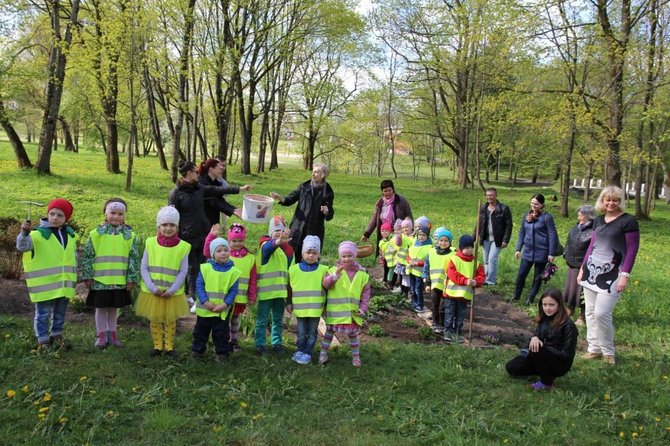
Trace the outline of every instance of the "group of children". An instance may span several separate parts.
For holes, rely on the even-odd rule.
[[[464,235],[459,238],[457,251],[452,249],[453,234],[444,227],[436,227],[431,241],[430,235],[431,223],[427,217],[421,216],[414,222],[410,219],[396,220],[393,229],[388,222],[383,223],[380,228],[382,237],[379,243],[379,257],[384,269],[384,281],[389,288],[397,285],[392,291],[396,293],[408,293],[412,306],[416,312],[424,311],[424,292],[432,294],[432,312],[433,328],[436,333],[442,333],[445,341],[459,343],[463,342],[462,331],[468,303],[472,300],[474,288],[483,286],[485,274],[483,266],[474,262],[474,238],[469,235]]]
[[[241,316],[247,305],[258,303],[254,342],[259,355],[269,354],[265,336],[269,322],[271,327],[271,348],[274,353],[283,353],[282,336],[284,311],[293,312],[297,321],[297,350],[292,359],[299,364],[311,364],[321,316],[325,318],[326,328],[318,361],[323,364],[328,361],[328,350],[336,332],[347,334],[350,340],[354,367],[361,367],[358,335],[370,296],[369,276],[356,261],[357,245],[347,240],[338,246],[339,261],[331,268],[319,264],[320,240],[314,236],[306,236],[302,248],[302,261],[293,265],[294,254],[289,244],[290,233],[282,216],[274,216],[270,221],[267,236],[261,237],[257,256],[246,248],[246,228],[240,224],[232,224],[225,239],[218,235],[219,227],[215,225],[205,241],[204,255],[209,259],[201,266],[196,282],[196,323],[193,331],[192,356],[199,358],[204,355],[211,335],[217,359],[224,362],[231,352],[241,351],[237,338]],[[188,314],[189,306],[185,291],[190,245],[178,237],[179,211],[167,205],[159,210],[156,219],[157,235],[146,239],[144,251],[141,256],[136,235],[125,222],[127,206],[123,199],[113,198],[104,204],[104,222],[91,232],[82,254],[80,280],[88,286],[87,305],[95,308],[96,335],[94,346],[102,350],[109,345],[123,347],[117,332],[118,310],[132,303],[130,292],[139,282],[140,289],[135,305],[135,313],[148,319],[153,346],[149,356],[176,356],[174,341],[177,319]],[[16,247],[22,254],[29,295],[36,308],[34,327],[39,348],[47,349],[54,345],[65,346],[63,327],[68,300],[74,297],[78,270],[75,232],[67,223],[73,212],[72,203],[59,197],[48,204],[47,215],[33,231],[30,221],[23,222]]]

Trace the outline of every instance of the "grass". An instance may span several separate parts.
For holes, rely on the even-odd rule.
[[[629,287],[614,311],[618,352],[616,368],[576,358],[572,372],[557,381],[556,390],[538,395],[505,374],[504,365],[516,352],[499,348],[472,350],[461,346],[421,345],[381,338],[361,344],[362,369],[351,368],[348,345],[333,350],[328,367],[295,365],[288,356],[260,358],[251,353],[251,341],[243,340],[244,352],[227,364],[216,363],[210,355],[202,363],[189,358],[190,334],[178,335],[176,347],[183,354],[176,360],[149,358],[150,338],[145,323],[134,318],[121,319],[121,334],[127,348],[98,351],[92,347],[93,320],[84,324],[68,323],[65,330],[75,349],[43,354],[31,350],[34,340],[30,318],[0,314],[0,436],[5,444],[229,444],[252,445],[279,444],[426,444],[475,445],[576,444],[580,445],[631,444],[660,445],[670,442],[670,366],[667,328],[670,321],[670,303],[664,291],[670,269],[664,254],[670,250],[670,208],[660,203],[651,222],[641,222],[642,245]],[[170,186],[168,174],[159,170],[155,159],[136,159],[133,191],[123,193],[124,177],[105,174],[103,157],[97,153],[54,153],[53,170],[58,174],[47,178],[16,170],[10,146],[0,142],[0,190],[3,200],[0,217],[25,218],[25,210],[16,200],[46,201],[58,195],[73,199],[75,217],[84,234],[102,221],[101,206],[111,196],[123,196],[129,203],[128,220],[142,236],[152,235],[157,207],[165,203]],[[445,225],[457,236],[472,232],[480,191],[463,191],[450,184],[444,172],[437,184],[403,178],[395,182],[397,191],[408,198],[416,215],[428,215],[436,226]],[[333,173],[329,180],[335,189],[335,219],[327,224],[324,263],[332,264],[339,240],[359,238],[379,196],[378,179]],[[230,179],[234,184],[254,183],[256,193],[287,192],[309,176],[306,172],[288,169],[246,177],[236,175],[232,166]],[[510,296],[517,267],[512,247],[502,252],[497,293]],[[516,224],[536,189],[511,190],[500,184],[498,197],[512,208]],[[549,203],[563,240],[574,221],[557,217],[557,203]],[[561,261],[559,271],[550,284],[561,287],[566,275]],[[250,225],[251,241],[267,230],[263,225]],[[274,208],[290,219],[294,208]],[[372,258],[363,262],[372,267]]]

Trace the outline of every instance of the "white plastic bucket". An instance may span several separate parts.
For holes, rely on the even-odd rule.
[[[267,223],[271,216],[271,211],[274,201],[271,197],[253,194],[247,194],[243,196],[242,219],[247,222],[254,223]]]

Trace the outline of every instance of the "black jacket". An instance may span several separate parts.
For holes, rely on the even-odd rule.
[[[590,242],[593,230],[593,221],[589,221],[580,231],[578,223],[570,230],[564,250],[564,257],[569,267],[574,268],[579,268],[582,263]]]
[[[214,196],[204,198],[204,210],[210,225],[217,223],[221,220],[219,214],[221,212],[230,217],[237,208],[231,204],[222,196]],[[221,183],[217,180],[212,180],[207,174],[200,177],[199,183],[204,186],[217,187],[221,187]],[[239,186],[225,186],[235,191],[229,193],[239,193]]]
[[[545,318],[537,327],[534,334],[541,340],[543,344],[542,348],[545,348],[554,354],[563,359],[571,366],[575,356],[578,334],[577,329],[573,321],[569,319],[559,327],[554,329],[551,325],[551,319]]]
[[[500,202],[497,202],[495,209],[491,215],[494,241],[497,247],[501,247],[502,243],[509,243],[511,236],[513,224],[511,211],[508,206]],[[479,240],[481,244],[489,238],[488,223],[489,214],[488,209],[488,203],[485,203],[480,209],[479,215],[480,227]],[[476,227],[472,237],[476,237]]]
[[[311,186],[311,179],[299,185],[294,191],[284,197],[284,199],[280,204],[284,206],[291,206],[298,201],[290,226],[292,240],[291,244],[297,254],[301,252],[302,242],[307,235],[314,235],[319,237],[323,246],[325,231],[325,221],[330,221],[334,215],[333,200],[334,202],[334,193],[330,185],[324,181],[324,186],[313,190]],[[324,215],[320,210],[320,206],[328,206],[328,212]]]
[[[193,249],[201,249],[205,239],[211,228],[205,212],[204,201],[206,197],[220,196],[230,193],[236,193],[237,187],[217,187],[203,186],[197,183],[193,184],[185,183],[180,180],[177,184],[170,192],[168,196],[168,204],[174,206],[180,213],[179,235],[181,239],[191,244]]]

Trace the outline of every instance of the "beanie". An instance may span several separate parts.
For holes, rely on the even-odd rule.
[[[47,207],[47,212],[54,208],[61,210],[65,216],[65,221],[69,220],[73,212],[73,207],[71,203],[65,199],[61,198],[58,198],[50,201]]]
[[[386,222],[380,226],[380,230],[383,231],[392,232],[392,228],[390,223]]]
[[[394,230],[400,230],[402,228],[402,224],[403,220],[398,218],[398,219],[395,220],[394,226]]]
[[[447,237],[450,243],[451,244],[453,240],[453,236],[451,232],[450,231],[443,227],[438,227],[434,232],[434,237],[437,241],[438,240],[442,237]]]
[[[170,223],[178,226],[180,219],[180,215],[178,211],[175,207],[171,206],[165,206],[160,208],[157,214],[156,221],[156,225],[157,227],[163,224]]]
[[[430,228],[428,225],[420,224],[418,226],[417,224],[416,231],[417,233],[421,232],[427,236],[429,236],[430,232]]]
[[[469,247],[474,247],[474,240],[472,236],[470,235],[462,235],[459,239],[459,250],[462,250]]]
[[[410,229],[413,229],[413,224],[412,220],[408,217],[406,217],[402,222],[401,226],[409,226]]]
[[[218,237],[211,241],[209,246],[211,259],[212,258],[214,258],[214,255],[218,247],[223,246],[230,248],[228,241],[226,239],[219,237]]]
[[[278,230],[282,230],[286,229],[286,225],[285,221],[283,217],[279,215],[275,215],[270,219],[268,233],[271,237],[274,232]]]
[[[357,248],[355,244],[351,241],[342,241],[338,246],[338,253],[340,256],[347,253],[352,255],[355,256],[357,255]]]
[[[429,219],[425,216],[421,216],[415,220],[414,225],[417,229],[417,230],[421,228],[428,228],[428,231],[429,231],[432,226],[432,225]],[[427,234],[430,232],[423,231]]]
[[[321,243],[319,238],[317,236],[311,235],[307,235],[303,241],[302,249],[302,253],[304,253],[309,250],[313,250],[317,252],[318,253],[320,253],[320,247]]]
[[[243,225],[238,223],[235,223],[230,226],[228,233],[228,240],[246,240],[247,234],[246,229]]]

